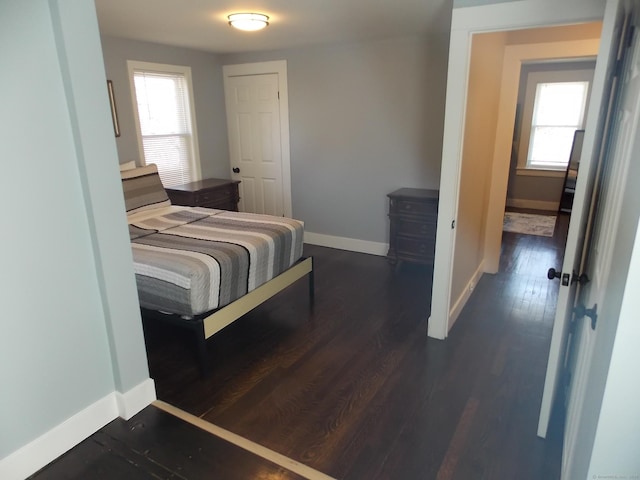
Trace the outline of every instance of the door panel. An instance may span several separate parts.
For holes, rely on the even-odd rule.
[[[594,198],[596,212],[590,244],[586,251],[584,264],[591,277],[591,282],[579,292],[579,303],[590,308],[597,305],[602,307],[612,286],[621,283],[615,277],[619,272],[611,271],[616,235],[619,230],[627,174],[632,157],[631,152],[635,138],[633,134],[640,119],[640,44],[637,33],[630,30],[633,37],[625,35],[624,49],[619,56],[619,63],[624,67],[619,69],[617,94],[612,119],[612,126],[602,163],[602,176],[598,184],[597,194]],[[586,391],[590,377],[591,365],[598,337],[615,338],[616,319],[603,317],[602,311],[593,329],[590,318],[577,319],[579,326],[570,357],[569,367],[572,371],[573,380],[568,393],[567,417],[563,458],[563,474],[568,478],[573,478],[574,452],[579,436],[580,420],[586,414],[588,418],[597,418],[600,410],[584,412]]]
[[[241,180],[239,209],[246,212],[263,213],[280,216],[284,215],[282,156],[280,141],[280,112],[278,87],[279,83],[278,74],[260,74],[228,77],[225,88],[229,136],[230,160],[233,180]]]
[[[592,223],[591,218],[594,212],[590,201],[593,191],[603,143],[610,120],[611,99],[617,62],[624,25],[624,14],[620,0],[610,0],[607,5],[603,22],[601,42],[595,70],[592,91],[588,109],[589,113],[585,127],[585,134],[573,205],[562,270],[564,274],[580,273],[584,263],[583,253],[585,242],[585,237],[588,233],[587,225]],[[569,334],[569,328],[576,296],[577,284],[571,283],[560,287],[552,335],[538,426],[538,436],[546,437],[552,408],[560,383]]]

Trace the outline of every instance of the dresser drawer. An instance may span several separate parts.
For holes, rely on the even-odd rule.
[[[397,234],[422,238],[427,239],[435,238],[436,224],[437,217],[433,216],[423,221],[413,221],[410,219],[402,217],[398,217],[396,220],[397,224]]]
[[[198,205],[214,204],[221,203],[226,203],[232,200],[232,193],[230,189],[226,188],[224,189],[220,189],[196,192],[194,196],[195,203]]]
[[[402,260],[432,266],[434,261],[438,202],[438,192],[434,190],[411,188],[402,188],[386,195],[390,198],[389,213],[390,225],[388,258],[391,264],[398,265]]]
[[[437,204],[432,202],[426,202],[414,201],[407,199],[396,199],[390,210],[393,213],[411,215],[437,216]]]
[[[399,235],[397,237],[397,244],[396,246],[398,255],[409,256],[419,258],[425,260],[433,260],[435,252],[435,238],[431,239],[420,239],[407,237]]]

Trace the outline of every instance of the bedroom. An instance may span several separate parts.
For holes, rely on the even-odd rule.
[[[41,258],[40,267],[48,271],[60,271],[64,277],[54,285],[25,273],[9,258],[10,271],[18,279],[28,281],[40,294],[40,302],[34,305],[28,318],[49,319],[53,308],[66,312],[65,316],[55,315],[57,330],[49,330],[46,321],[34,321],[31,327],[45,331],[64,346],[88,343],[81,353],[64,358],[51,342],[39,340],[38,332],[23,324],[13,325],[5,340],[18,339],[2,346],[9,360],[3,366],[19,364],[20,368],[10,369],[9,382],[22,394],[3,398],[5,410],[24,420],[15,422],[5,419],[13,434],[6,442],[3,454],[9,453],[35,439],[67,418],[113,392],[127,392],[144,378],[144,363],[135,344],[140,340],[127,324],[135,319],[135,301],[126,284],[122,285],[120,274],[131,269],[117,260],[126,253],[119,210],[110,201],[117,186],[116,172],[104,166],[115,155],[112,137],[83,144],[82,137],[110,127],[107,107],[94,98],[97,89],[89,87],[91,78],[81,85],[82,73],[89,66],[99,64],[93,56],[77,58],[82,49],[69,49],[62,61],[53,45],[74,37],[74,24],[94,24],[90,12],[81,9],[73,13],[54,3],[53,17],[49,5],[33,5],[29,13],[34,29],[26,20],[13,29],[3,24],[2,33],[12,36],[3,45],[13,44],[18,55],[27,56],[36,51],[40,57],[32,76],[46,73],[49,79],[45,86],[36,82],[26,84],[43,93],[32,104],[20,95],[19,104],[9,102],[8,111],[13,113],[12,122],[22,127],[29,125],[43,136],[43,142],[33,142],[26,133],[20,133],[9,123],[3,131],[9,134],[8,139],[20,140],[20,148],[11,146],[11,141],[3,142],[8,157],[25,158],[32,161],[19,164],[19,176],[31,179],[40,194],[26,201],[40,208],[45,201],[51,208],[58,207],[71,214],[46,223],[57,258]],[[7,298],[8,313],[17,318],[22,314],[22,306],[30,302],[29,296]],[[20,251],[27,250],[29,236],[25,232],[12,247]],[[27,415],[29,408],[40,411],[42,397],[48,398],[47,411],[40,416]],[[58,387],[45,387],[41,384],[43,376],[58,383]],[[80,36],[86,43],[95,47],[95,29],[92,36]],[[58,233],[64,219],[73,235]],[[18,197],[18,187],[8,183],[6,192]],[[100,321],[83,323],[88,313],[95,315]],[[16,56],[9,56],[10,65],[23,65]],[[60,267],[76,263],[81,265],[71,271]],[[76,291],[63,285],[83,288],[79,300]],[[13,82],[6,91],[21,91]],[[59,72],[70,70],[75,74],[70,78]],[[40,106],[40,116],[33,116],[36,104]],[[53,167],[47,158],[61,159]],[[104,117],[96,118],[95,111],[104,112]],[[23,229],[29,225],[16,217]],[[69,104],[74,104],[77,109],[69,113]],[[67,304],[59,299],[78,299]],[[64,28],[51,28],[62,23]],[[384,197],[379,200],[384,210]]]

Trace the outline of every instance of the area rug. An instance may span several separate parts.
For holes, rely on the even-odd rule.
[[[505,212],[504,218],[503,229],[506,232],[510,232],[531,235],[544,236],[549,237],[553,236],[556,220],[556,216],[552,216],[532,214],[527,214],[511,212]]]

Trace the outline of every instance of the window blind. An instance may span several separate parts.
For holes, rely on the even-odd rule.
[[[133,73],[141,137],[145,164],[156,163],[164,186],[169,187],[193,181],[194,163],[192,129],[190,119],[188,83],[183,73],[152,72],[135,69]]]
[[[566,169],[569,159],[573,140],[574,132],[582,127],[589,82],[555,82],[553,83],[539,83],[536,88],[529,152],[527,164],[532,168],[555,169]]]

